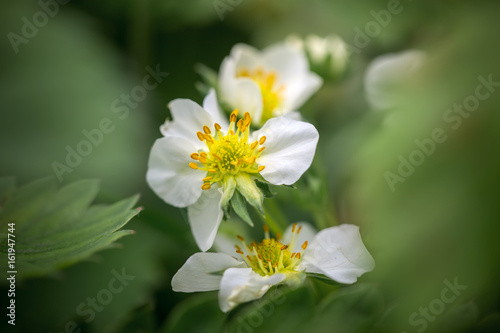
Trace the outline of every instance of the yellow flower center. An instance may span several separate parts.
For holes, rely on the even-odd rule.
[[[261,172],[266,166],[259,166],[256,160],[265,148],[263,145],[267,137],[263,136],[260,139],[250,143],[249,138],[250,133],[249,126],[251,122],[250,113],[246,112],[243,118],[237,121],[238,110],[236,109],[230,114],[230,123],[228,131],[225,135],[221,132],[221,125],[214,123],[215,132],[213,135],[209,127],[205,125],[202,132],[197,132],[198,140],[206,142],[207,150],[201,150],[190,155],[193,160],[198,161],[189,163],[189,166],[194,169],[199,169],[207,172],[206,176],[203,180],[202,190],[206,190],[210,189],[213,183],[223,181],[225,177],[231,177],[240,173],[255,174]]]
[[[302,228],[295,223],[292,228],[292,234],[291,241],[286,245],[282,244],[279,239],[269,238],[269,229],[265,225],[266,238],[260,243],[253,242],[249,245],[246,244],[243,237],[237,236],[242,243],[243,247],[235,245],[236,251],[253,271],[263,276],[269,276],[277,273],[286,274],[294,274],[299,272],[298,267],[301,261],[302,254],[307,247],[308,241],[303,242],[301,252],[290,252],[294,247],[301,229]]]
[[[277,84],[277,75],[273,70],[266,72],[260,67],[257,68],[251,71],[245,68],[238,69],[237,77],[248,77],[255,81],[259,86],[261,91],[263,104],[263,110],[260,122],[263,123],[274,116],[274,111],[281,103],[283,99],[283,92],[286,86]]]

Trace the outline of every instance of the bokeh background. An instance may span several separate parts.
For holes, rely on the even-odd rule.
[[[363,276],[359,284],[347,288],[314,280],[297,290],[278,289],[286,296],[284,303],[268,296],[263,303],[243,305],[227,316],[218,310],[216,293],[186,295],[172,292],[170,278],[191,254],[197,251],[183,212],[164,203],[154,195],[145,182],[149,149],[160,135],[159,128],[169,114],[165,104],[176,98],[189,98],[201,103],[203,97],[194,86],[201,79],[194,69],[199,62],[217,71],[221,62],[235,43],[244,42],[260,48],[281,41],[294,32],[297,36],[338,34],[350,46],[356,46],[358,35],[378,12],[394,5],[394,1],[321,1],[219,0],[69,1],[65,3],[17,0],[0,4],[1,49],[0,54],[0,175],[15,176],[20,185],[45,176],[54,176],[53,161],[64,163],[68,146],[74,148],[85,137],[82,131],[96,129],[105,117],[116,127],[70,172],[63,174],[63,183],[89,178],[102,180],[98,203],[111,203],[138,193],[144,210],[126,226],[137,233],[120,240],[121,248],[105,250],[90,259],[53,274],[18,282],[16,332],[29,332],[284,332],[309,330],[317,332],[497,332],[500,327],[500,194],[500,145],[500,68],[499,1],[396,1],[402,9],[363,46],[351,54],[344,74],[326,78],[323,88],[303,107],[304,116],[316,126],[321,134],[313,173],[296,189],[282,190],[275,204],[290,222],[322,219],[322,209],[340,223],[360,224],[364,242],[376,261],[376,270]],[[373,110],[366,99],[363,81],[368,64],[380,55],[409,49],[424,50],[428,59],[420,72],[397,89],[398,105],[388,110]],[[430,138],[434,129],[441,128],[448,137],[406,177],[391,189],[386,178],[388,171],[397,175],[401,156],[407,159],[418,147],[414,141]],[[90,320],[76,312],[78,306],[107,286],[115,271],[125,270],[135,278]],[[142,101],[129,105],[127,113],[114,112],[113,103],[141,83],[149,68],[169,73]],[[460,126],[452,128],[442,115],[475,93],[480,77],[492,80],[490,95],[472,112],[452,114],[460,119]],[[44,8],[53,14],[34,31],[22,27]],[[461,286],[452,302],[440,302],[447,282]],[[312,208],[304,203],[304,197],[317,197],[321,203]],[[3,313],[0,330],[12,332]],[[11,32],[22,37],[13,45]],[[5,284],[0,290],[3,300],[7,292]]]

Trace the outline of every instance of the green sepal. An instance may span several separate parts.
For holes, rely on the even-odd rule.
[[[261,191],[256,184],[256,183],[248,174],[244,174],[238,173],[240,174],[235,175],[236,187],[237,189],[250,205],[254,206],[262,215],[265,215],[263,208],[263,201],[264,197]]]
[[[256,184],[257,186],[261,191],[265,199],[266,198],[271,198],[275,197],[276,193],[272,191],[269,183],[258,180],[256,180]]]
[[[239,191],[235,191],[233,196],[231,200],[231,205],[234,210],[239,217],[248,224],[253,227],[254,225],[252,220],[248,212],[246,205],[246,203]]]
[[[210,87],[217,88],[218,82],[218,78],[217,74],[214,70],[203,64],[199,63],[195,65],[194,70],[202,77],[203,83],[199,83],[208,87]]]

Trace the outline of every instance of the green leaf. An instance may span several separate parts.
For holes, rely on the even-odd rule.
[[[0,266],[4,270],[17,270],[19,278],[48,274],[58,269],[85,259],[99,251],[113,246],[113,242],[124,236],[134,233],[130,230],[118,230],[140,211],[132,208],[138,200],[137,196],[123,200],[111,205],[91,205],[99,190],[99,182],[95,180],[84,180],[75,182],[58,189],[56,180],[52,178],[45,178],[33,182],[18,189],[11,189],[0,210],[0,225],[2,229],[0,233]],[[15,226],[15,230],[9,232],[15,236],[14,240],[15,258],[15,267],[4,267],[7,263],[7,256],[11,247],[8,242],[8,225],[12,222]],[[12,187],[12,180],[0,179],[0,189]]]
[[[234,210],[239,217],[248,224],[253,227],[253,222],[249,214],[247,209],[245,200],[244,200],[242,195],[236,190],[233,195],[232,199],[231,200],[231,205]]]

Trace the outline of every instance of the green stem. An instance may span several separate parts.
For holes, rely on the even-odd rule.
[[[284,229],[287,225],[286,221],[286,217],[284,216],[276,202],[272,199],[267,199],[264,203],[264,211],[265,215],[259,215],[262,219],[264,223],[268,225],[270,229],[275,235],[282,234]]]

